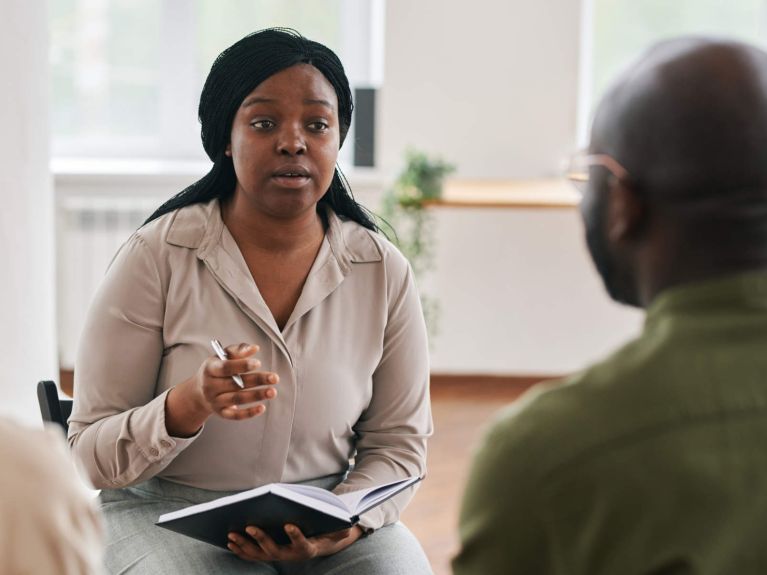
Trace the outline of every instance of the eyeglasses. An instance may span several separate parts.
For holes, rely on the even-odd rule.
[[[579,193],[583,195],[589,183],[590,177],[590,168],[597,166],[607,169],[610,174],[618,180],[624,182],[630,179],[628,171],[616,160],[612,157],[606,154],[588,154],[584,152],[579,152],[572,156],[566,173],[566,177],[574,186]]]

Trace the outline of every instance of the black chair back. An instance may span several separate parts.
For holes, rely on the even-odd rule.
[[[67,421],[71,413],[72,407],[72,400],[68,399],[59,399],[58,390],[56,385],[53,381],[48,380],[38,382],[37,389],[37,395],[43,421],[55,423],[61,427],[66,435],[68,428]]]

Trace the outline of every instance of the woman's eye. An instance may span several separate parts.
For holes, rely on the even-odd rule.
[[[326,131],[329,127],[329,125],[325,122],[320,121],[316,121],[309,124],[309,128],[312,130],[317,131]]]
[[[255,128],[262,129],[270,129],[274,127],[275,123],[270,120],[255,120],[251,122],[251,126]]]

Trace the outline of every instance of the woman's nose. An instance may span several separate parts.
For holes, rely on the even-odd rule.
[[[277,144],[277,149],[280,154],[291,155],[299,155],[305,153],[306,149],[306,142],[301,130],[296,127],[285,127],[279,134]]]

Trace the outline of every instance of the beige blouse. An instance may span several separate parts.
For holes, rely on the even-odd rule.
[[[88,313],[75,365],[74,407],[69,426],[69,442],[96,488],[121,488],[157,476],[177,483],[213,490],[243,490],[271,482],[295,482],[345,472],[353,457],[355,468],[335,491],[343,492],[425,472],[426,441],[432,430],[426,331],[412,272],[405,258],[384,238],[329,211],[327,233],[292,315],[282,331],[278,328],[214,202],[184,207],[141,228],[123,246],[110,267]],[[277,398],[270,400],[264,416],[233,422],[213,415],[195,437],[181,439],[167,435],[163,406],[169,389],[194,374],[204,360],[211,355],[210,338],[218,338],[224,346],[241,342],[258,344],[263,368],[280,374]],[[411,496],[409,491],[365,515],[362,525],[371,529],[394,521]]]

